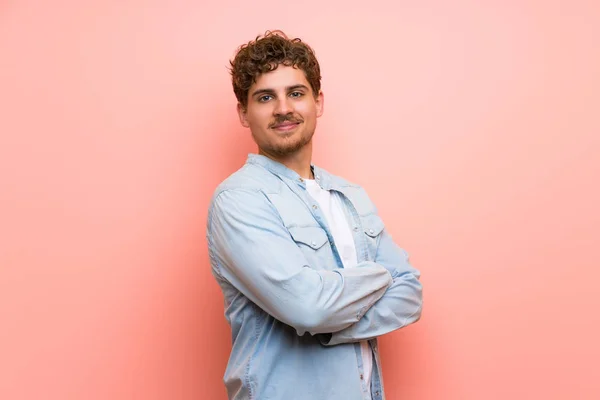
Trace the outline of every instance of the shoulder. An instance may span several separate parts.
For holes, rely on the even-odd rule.
[[[281,189],[281,181],[268,171],[258,165],[246,164],[233,173],[220,183],[215,189],[211,197],[208,211],[209,219],[217,213],[239,213],[258,212],[258,208],[264,211],[272,207],[268,199],[267,194],[272,193],[278,193]]]
[[[377,213],[377,208],[368,194],[365,188],[360,184],[343,177],[331,173],[323,169],[319,168],[319,173],[323,175],[325,179],[329,180],[331,187],[340,191],[350,200],[355,207],[359,215],[368,215]]]
[[[331,172],[323,168],[315,166],[315,172],[322,176],[330,182],[332,186],[337,187],[349,187],[362,188],[359,184],[350,180],[346,178]]]
[[[278,193],[281,189],[281,181],[275,176],[265,169],[257,165],[251,164],[246,164],[230,175],[217,186],[212,194],[211,205],[225,193],[243,193],[262,197],[266,193]]]

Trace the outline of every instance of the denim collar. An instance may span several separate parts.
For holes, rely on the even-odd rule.
[[[303,186],[305,185],[304,181],[299,174],[287,167],[281,163],[259,154],[248,154],[247,163],[261,166],[277,176],[284,177],[293,181]],[[332,189],[332,178],[329,173],[311,163],[311,168],[315,177],[315,179],[323,189],[328,190]]]

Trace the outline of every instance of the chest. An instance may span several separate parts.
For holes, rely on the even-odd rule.
[[[305,255],[309,267],[316,269],[348,268],[364,261],[375,261],[379,237],[383,229],[383,223],[376,213],[374,206],[361,188],[348,187],[327,191],[316,189],[283,190],[276,194],[267,194],[269,199],[278,212],[282,222],[290,233],[292,239]]]

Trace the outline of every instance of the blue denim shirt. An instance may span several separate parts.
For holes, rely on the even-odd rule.
[[[219,185],[212,198],[207,221],[207,236],[212,272],[223,292],[226,318],[232,330],[232,350],[224,376],[229,399],[288,400],[346,400],[385,399],[376,337],[414,323],[421,317],[422,289],[419,272],[409,264],[407,253],[394,242],[364,189],[313,165],[315,178],[322,188],[341,198],[354,238],[359,264],[354,268],[344,269],[326,220],[317,203],[307,192],[304,180],[294,171],[264,156],[251,154],[244,166]],[[375,354],[371,387],[366,387],[359,343],[368,339]]]

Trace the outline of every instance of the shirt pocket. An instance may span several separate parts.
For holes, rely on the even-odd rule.
[[[370,214],[365,216],[361,216],[361,222],[367,247],[367,260],[371,261],[375,261],[375,260],[380,239],[385,227],[383,220],[376,214]]]
[[[314,269],[322,269],[331,270],[337,267],[336,266],[329,240],[325,231],[319,227],[292,227],[288,229],[292,237],[307,260],[308,266]]]

